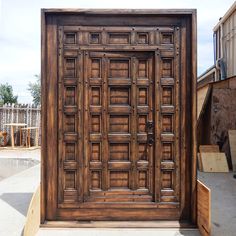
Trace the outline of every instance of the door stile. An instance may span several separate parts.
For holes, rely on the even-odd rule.
[[[88,181],[89,173],[89,167],[88,169],[89,161],[89,131],[91,127],[90,128],[89,118],[89,114],[88,91],[89,87],[88,86],[88,81],[89,77],[88,72],[89,65],[88,52],[84,52],[84,79],[83,83],[84,91],[84,134],[84,169],[83,173],[84,177],[83,181],[84,181],[83,187],[84,187],[83,201],[85,202],[87,200],[89,191],[88,187],[89,183]]]
[[[64,51],[63,48],[63,27],[59,26],[58,29],[59,50],[58,55],[58,73],[59,71],[58,78],[58,94],[62,95],[58,97],[58,105],[59,109],[58,113],[60,114],[58,117],[58,127],[59,131],[58,136],[58,144],[59,142],[58,149],[58,154],[59,152],[58,159],[58,165],[59,163],[58,170],[59,168],[58,175],[58,204],[62,203],[64,198],[64,194],[65,184],[63,179],[64,177],[64,168],[63,164],[65,160],[65,147],[63,139],[63,119],[64,113],[63,109],[64,99],[64,79],[63,81],[64,75],[64,69],[63,56],[62,52]]]
[[[78,200],[79,202],[83,202],[83,180],[84,172],[83,174],[84,164],[84,160],[83,149],[84,151],[83,142],[83,138],[81,137],[84,137],[83,133],[83,118],[84,120],[83,113],[83,108],[82,104],[84,104],[83,101],[83,78],[84,74],[83,67],[84,69],[83,63],[84,65],[83,57],[83,53],[79,50],[78,57],[78,71],[77,92],[78,90],[77,103],[78,110],[77,112],[78,122],[77,127],[78,125],[77,131],[78,129],[78,147],[77,152],[76,152],[78,157],[77,164],[77,168],[79,172],[78,175],[78,182],[77,180],[78,186],[77,185],[78,193]]]
[[[47,42],[46,49],[46,68],[47,72],[45,76],[47,80],[46,89],[47,101],[47,110],[45,115],[47,122],[45,130],[46,134],[50,134],[50,138],[47,139],[46,153],[47,155],[45,171],[46,171],[46,200],[46,217],[48,220],[52,220],[56,218],[58,200],[57,196],[58,192],[58,174],[57,176],[58,168],[58,131],[57,133],[58,125],[58,100],[57,102],[58,94],[58,80],[57,82],[58,74],[57,68],[58,64],[57,58],[58,54],[57,45],[58,40],[57,27],[57,17],[51,17],[47,19],[46,38]]]
[[[103,175],[102,173],[103,179],[102,181],[103,185],[103,191],[107,191],[109,187],[109,181],[108,175],[109,177],[108,162],[109,158],[108,145],[109,139],[108,135],[109,129],[109,121],[108,104],[108,59],[105,53],[102,58],[102,85],[103,91],[102,95],[103,99],[102,104],[102,110],[103,118],[102,122],[103,126],[102,131],[103,131],[102,138],[102,146],[103,150],[102,161],[102,169]]]
[[[155,144],[155,138],[156,134],[155,129],[155,125],[154,108],[155,101],[153,101],[155,98],[154,91],[155,83],[155,79],[153,75],[153,69],[156,69],[152,66],[154,66],[153,59],[153,54],[152,57],[148,59],[148,82],[149,90],[148,94],[149,96],[149,100],[148,102],[149,106],[148,121],[151,121],[153,124],[151,129],[152,129],[154,141],[153,145],[149,146],[147,143],[147,155],[149,164],[148,169],[148,189],[150,189],[150,194],[153,195],[153,185],[155,184],[153,180],[153,174],[155,173],[154,169],[154,165],[155,161],[154,162],[155,154],[154,156]],[[154,83],[154,87],[153,85]]]
[[[131,146],[131,152],[130,156],[131,160],[131,168],[130,172],[131,176],[131,184],[130,188],[133,190],[137,189],[138,183],[137,179],[138,177],[136,172],[137,168],[137,161],[136,163],[137,157],[137,109],[137,97],[136,93],[137,87],[137,61],[135,57],[131,57],[131,67],[130,65],[131,71],[131,119],[130,118],[131,125],[131,138],[130,142]]]
[[[181,212],[183,212],[185,207],[187,207],[186,202],[186,196],[185,191],[189,191],[191,190],[187,190],[185,183],[186,183],[186,168],[185,163],[188,163],[186,159],[187,144],[188,142],[186,138],[187,137],[186,121],[187,123],[186,110],[187,105],[186,96],[185,98],[187,91],[186,76],[186,54],[185,56],[186,50],[186,25],[184,22],[181,28],[181,65],[180,69],[181,73],[181,184],[181,198],[180,200]]]
[[[154,111],[155,116],[155,120],[154,124],[155,128],[155,151],[154,157],[155,163],[155,178],[154,189],[155,193],[154,196],[155,202],[160,202],[160,193],[161,185],[160,187],[161,177],[160,169],[161,167],[161,124],[160,126],[161,120],[160,111],[161,113],[160,104],[160,88],[161,90],[160,79],[160,52],[158,51],[155,52],[154,70],[155,78],[154,77],[155,84],[154,86],[155,90],[154,94],[155,102],[155,113]]]
[[[176,198],[175,200],[179,203],[180,189],[180,170],[179,172],[180,166],[180,147],[181,143],[180,142],[181,138],[181,134],[180,125],[181,125],[180,118],[180,101],[181,97],[180,90],[180,69],[179,71],[180,65],[180,32],[179,27],[175,27],[175,43],[174,41],[175,48],[175,53],[174,64],[175,70],[174,68],[175,74],[174,76],[175,80],[175,90],[174,94],[175,98],[174,97],[175,104],[173,104],[175,109],[174,108],[174,113],[175,119],[174,117],[175,123],[175,161],[174,159],[175,165],[175,184],[173,184],[174,188],[174,194]]]

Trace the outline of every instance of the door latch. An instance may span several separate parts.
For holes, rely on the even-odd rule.
[[[154,140],[153,135],[149,134],[151,135],[148,135],[148,145],[151,146],[154,144]]]
[[[148,130],[153,129],[154,123],[153,125],[153,121],[148,121],[147,124],[147,128]]]
[[[148,121],[147,124],[147,142],[149,146],[152,146],[154,143],[154,135],[153,131],[154,125],[153,121]]]

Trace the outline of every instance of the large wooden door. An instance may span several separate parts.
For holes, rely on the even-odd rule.
[[[187,35],[191,35],[189,29],[189,18],[159,16],[151,17],[136,16],[114,15],[107,27],[106,14],[101,17],[90,15],[48,15],[46,33],[47,46],[45,54],[47,65],[43,75],[46,79],[43,85],[44,90],[43,125],[43,187],[42,200],[45,219],[51,220],[190,220],[191,208],[191,200],[194,205],[194,194],[191,190],[195,185],[194,173],[195,167],[192,163],[191,154],[195,147],[189,142],[195,137],[191,131],[192,107],[189,99],[192,91],[190,76],[191,66],[187,59],[191,54],[188,47]]]
[[[85,153],[84,160],[86,167],[84,171],[84,175],[87,180],[84,185],[84,201],[94,203],[103,203],[103,207],[114,207],[113,205],[119,204],[121,208],[125,205],[130,206],[133,202],[135,207],[138,203],[149,203],[154,201],[155,196],[154,175],[154,158],[153,154],[154,144],[154,129],[153,102],[155,97],[152,84],[153,80],[153,53],[101,52],[87,52],[85,59],[85,118],[84,123]]]
[[[174,110],[178,105],[178,85],[176,90],[172,78],[176,73],[173,66],[174,62],[172,58],[160,58],[156,52],[100,51],[87,50],[79,53],[79,59],[76,69],[81,76],[81,85],[78,90],[73,86],[72,79],[66,78],[68,81],[60,93],[65,94],[62,100],[63,114],[60,129],[64,131],[65,139],[61,141],[59,178],[58,182],[59,192],[59,207],[64,208],[76,208],[81,219],[113,219],[120,220],[133,218],[138,219],[168,218],[172,208],[174,218],[178,218],[179,194],[179,171],[178,162],[179,150],[178,145],[173,149],[174,141],[178,144],[179,129],[178,125],[179,119]],[[72,58],[64,57],[63,77],[72,70]],[[114,210],[114,214],[110,215],[110,210]],[[132,216],[126,213],[132,211]],[[86,215],[82,214],[86,210]]]

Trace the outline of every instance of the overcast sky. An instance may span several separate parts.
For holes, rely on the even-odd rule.
[[[18,95],[18,101],[22,103],[27,103],[33,101],[27,89],[29,81],[35,82],[34,74],[40,74],[40,8],[102,8],[191,8],[196,8],[198,15],[198,76],[208,68],[213,65],[213,48],[212,29],[217,23],[220,17],[222,17],[234,2],[233,0],[147,0],[143,1],[133,0],[119,0],[117,1],[111,0],[27,0],[0,0],[0,83],[7,82],[13,86],[14,93]]]

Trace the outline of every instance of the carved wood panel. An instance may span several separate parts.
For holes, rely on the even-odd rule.
[[[60,67],[59,74],[60,82],[58,86],[59,114],[59,121],[58,125],[60,132],[59,146],[58,207],[64,209],[79,208],[94,209],[119,207],[124,210],[128,203],[134,209],[173,209],[179,209],[180,205],[180,119],[179,46],[179,32],[175,27],[151,28],[129,28],[123,29],[112,27],[81,27],[65,26],[59,27],[60,43],[60,50],[59,61]],[[134,45],[147,45],[147,50],[132,52],[132,47],[128,50],[117,50],[117,46]],[[149,50],[150,45],[161,45],[158,50]],[[105,44],[114,49],[106,50],[97,46]],[[122,219],[122,214],[118,214],[117,219]]]
[[[146,201],[148,198],[137,198],[138,191],[141,190],[140,195],[150,195],[149,202],[152,198],[153,192],[152,180],[153,166],[153,148],[144,141],[142,139],[147,139],[147,121],[153,119],[153,91],[151,83],[153,76],[152,68],[153,58],[152,53],[136,53],[136,54],[116,52],[111,53],[105,52],[85,52],[85,67],[88,68],[85,79],[86,93],[89,98],[84,100],[88,101],[85,105],[85,111],[87,123],[84,125],[89,128],[85,131],[88,138],[85,144],[88,148],[85,165],[89,168],[84,172],[88,180],[87,184],[89,187],[84,186],[85,201],[108,202],[125,202]],[[144,145],[144,149],[139,149],[139,155],[142,155],[142,159],[138,158],[138,146]],[[94,76],[94,68],[97,68],[96,76]],[[140,142],[138,140],[138,136],[142,137]],[[121,36],[117,34],[116,40]],[[109,196],[105,195],[109,192]]]

